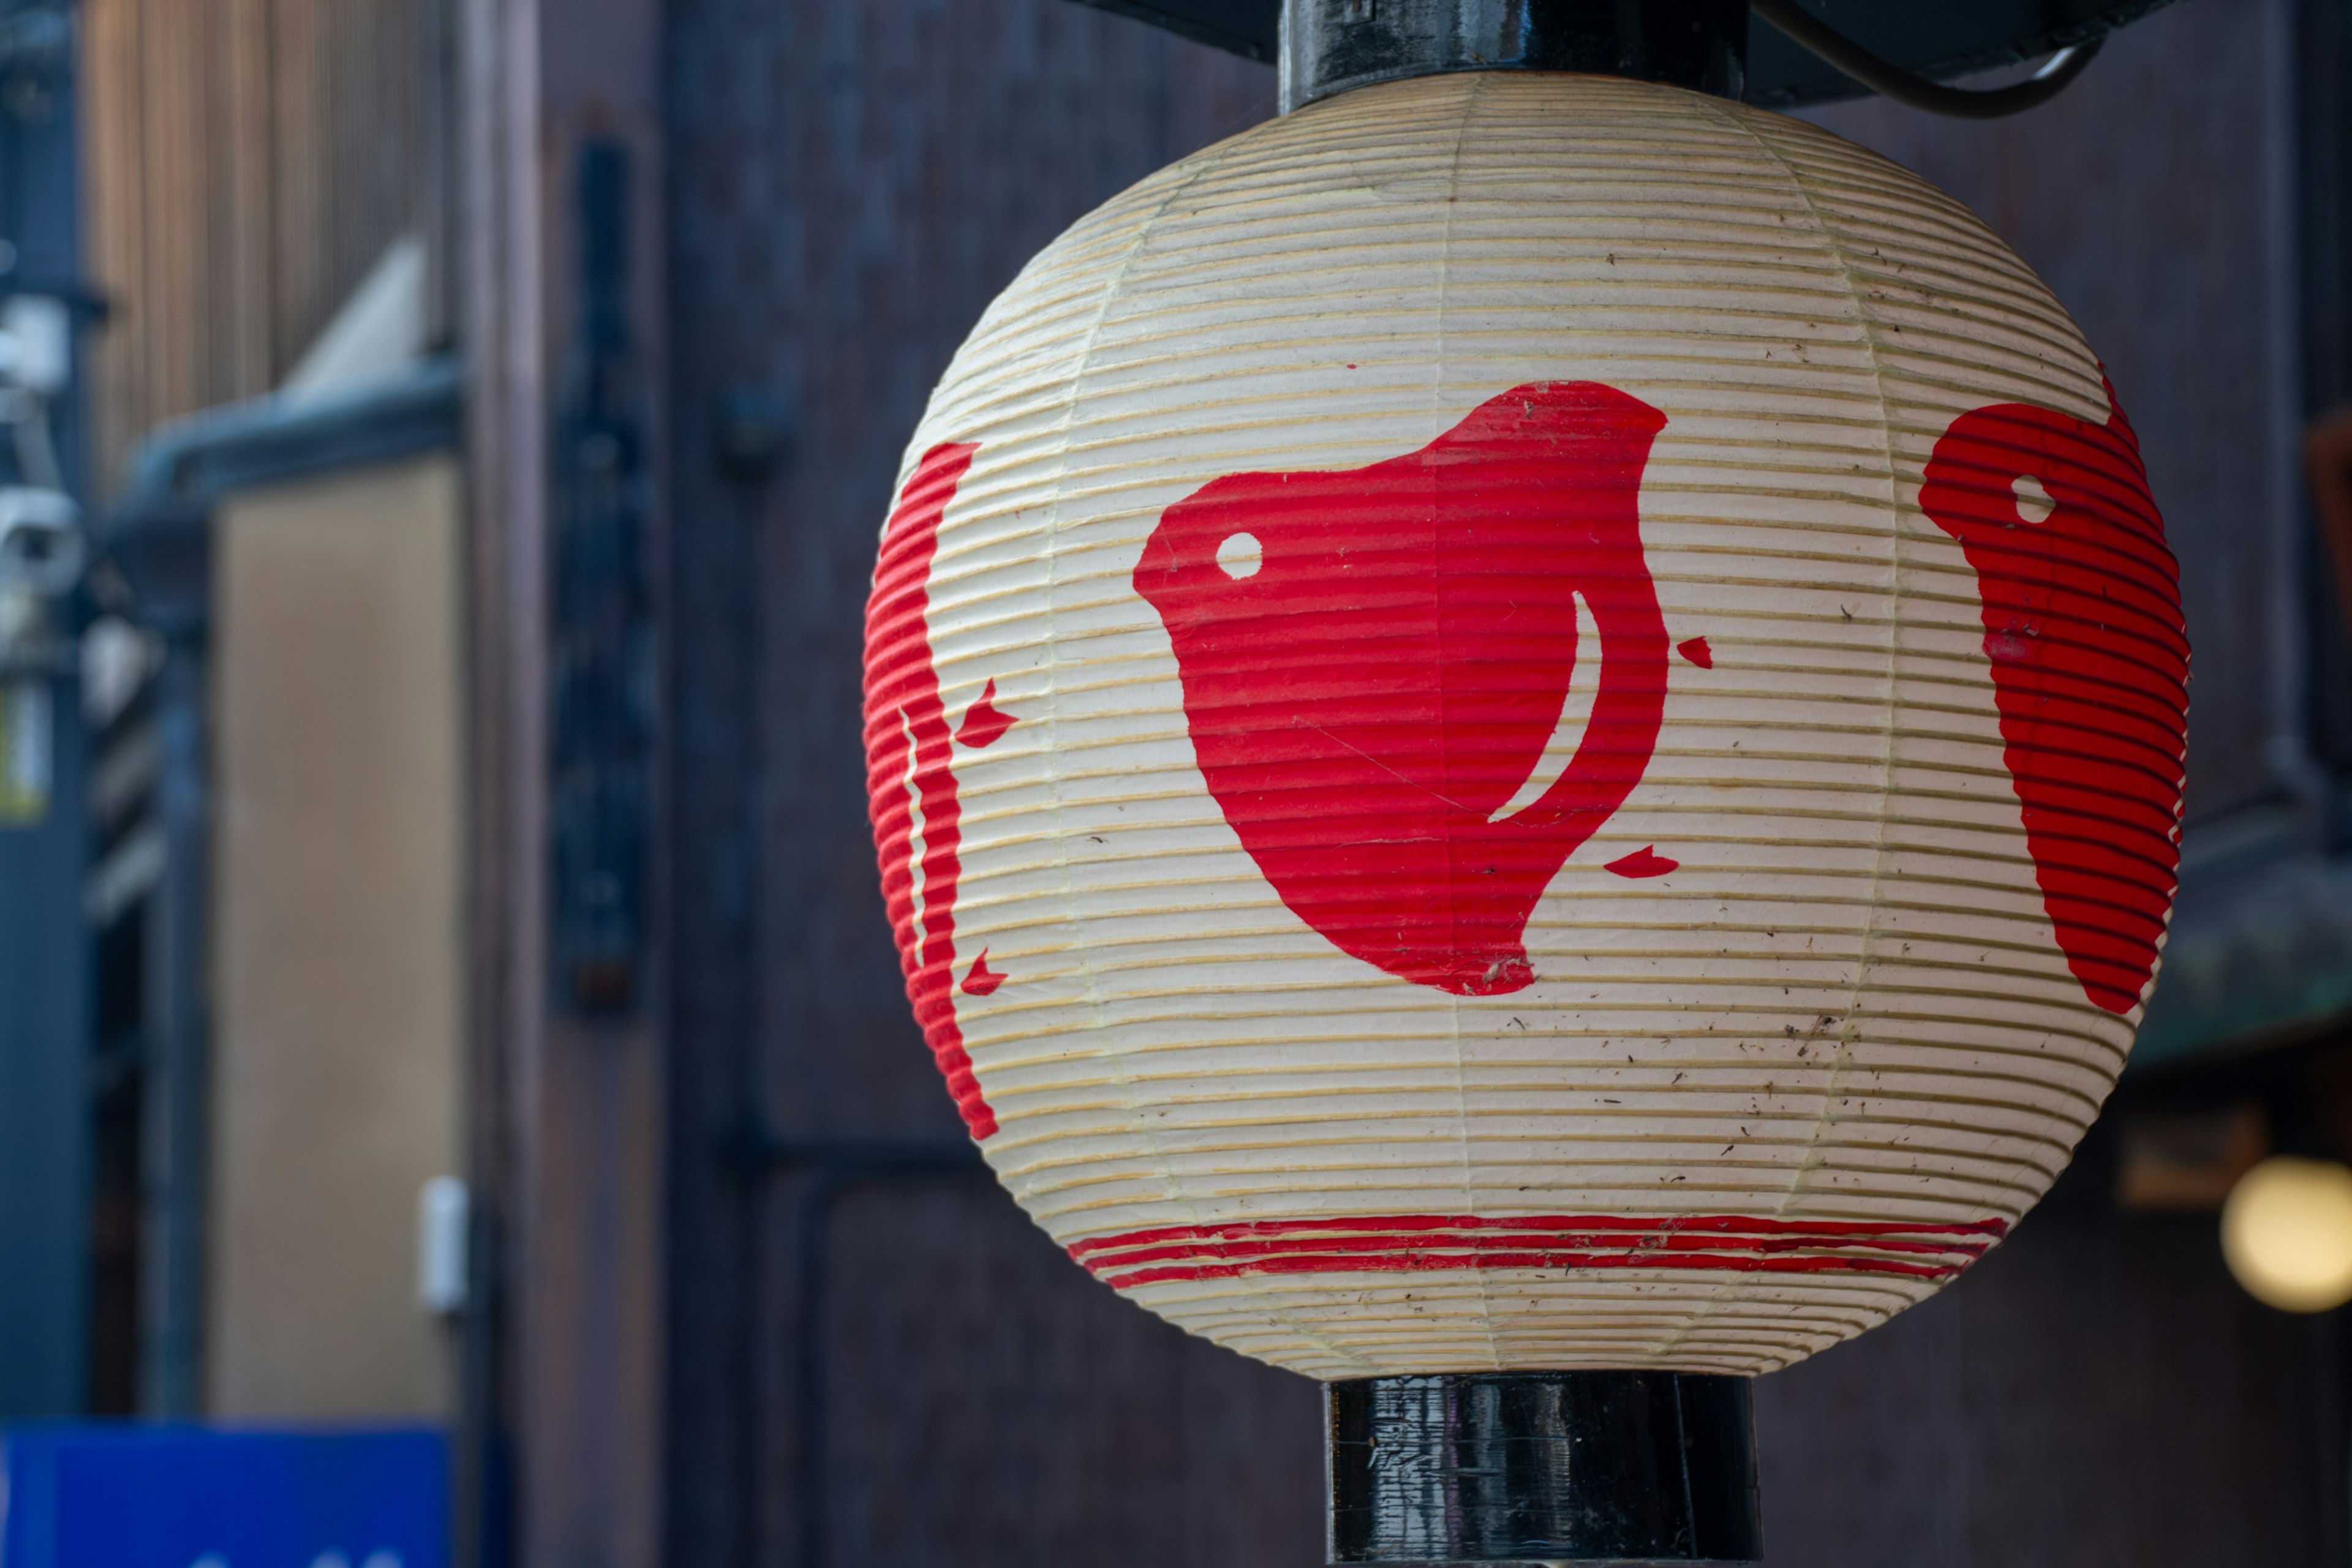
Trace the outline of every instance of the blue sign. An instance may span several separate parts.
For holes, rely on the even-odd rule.
[[[447,1568],[446,1446],[439,1430],[295,1431],[224,1430],[181,1426],[82,1423],[13,1426],[0,1439],[5,1493],[0,1493],[0,1568]]]

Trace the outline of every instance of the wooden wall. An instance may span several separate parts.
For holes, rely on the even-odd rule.
[[[274,388],[392,239],[428,223],[436,149],[428,59],[440,0],[81,0],[79,65],[89,274],[112,309],[92,348],[93,480],[110,492],[131,447],[162,420]]]

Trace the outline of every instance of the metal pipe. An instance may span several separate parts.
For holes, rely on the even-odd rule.
[[[1895,101],[1943,116],[1971,119],[2002,118],[2036,107],[2065,89],[2104,47],[2104,35],[2059,50],[2032,77],[2010,86],[1987,89],[1951,88],[1886,60],[1831,28],[1791,0],[1749,0],[1754,14],[1850,79]]]

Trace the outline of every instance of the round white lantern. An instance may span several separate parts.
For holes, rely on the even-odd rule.
[[[2187,666],[2176,580],[2130,430],[2074,324],[2028,268],[1965,209],[1903,170],[1818,128],[1688,91],[1600,77],[1439,75],[1351,91],[1214,146],[1120,195],[1050,246],[991,308],[949,369],[908,450],[869,612],[866,741],[884,882],[917,1013],[984,1157],[1026,1209],[1089,1270],[1164,1318],[1254,1356],[1327,1380],[1538,1367],[1769,1371],[1864,1330],[1949,1281],[1998,1241],[2054,1179],[2123,1065],[2155,967],[2175,883]]]

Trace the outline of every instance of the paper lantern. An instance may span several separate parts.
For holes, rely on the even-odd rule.
[[[1963,207],[1903,170],[1818,128],[1682,89],[1605,78],[1466,73],[1362,88],[1246,132],[1145,180],[1055,240],[992,305],[949,368],[912,442],[882,540],[868,626],[866,744],[884,886],[920,1024],[985,1159],[1035,1220],[1095,1275],[1175,1324],[1322,1380],[1518,1369],[1761,1373],[1859,1332],[1947,1283],[1997,1242],[2057,1175],[2123,1064],[2157,962],[2175,882],[2188,664],[2174,570],[2130,428],[2076,328],[2030,270]]]

